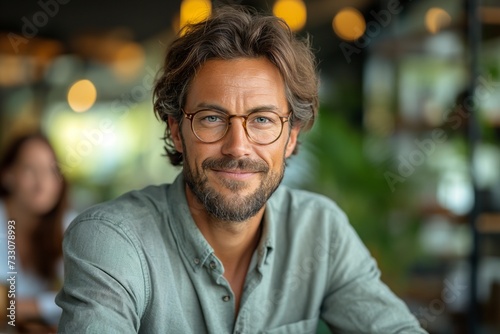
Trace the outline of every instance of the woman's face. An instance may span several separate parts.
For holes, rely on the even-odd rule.
[[[58,175],[57,168],[57,164],[53,152],[42,140],[34,139],[28,141],[22,146],[17,159],[11,168],[7,171],[8,185],[12,200],[16,201],[19,206],[33,214],[38,215],[42,215],[48,213],[56,205],[62,189],[62,178]]]

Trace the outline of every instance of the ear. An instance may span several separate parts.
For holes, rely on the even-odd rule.
[[[285,158],[289,158],[292,154],[296,146],[298,137],[300,130],[300,128],[296,126],[291,129],[287,144],[285,151]]]
[[[168,123],[173,143],[175,148],[178,152],[182,153],[183,151],[182,139],[180,131],[181,131],[179,122],[176,121],[172,116],[168,116]]]

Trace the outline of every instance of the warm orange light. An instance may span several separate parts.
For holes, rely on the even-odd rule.
[[[288,25],[292,31],[298,31],[302,29],[305,25],[307,17],[307,12],[305,3],[301,0],[277,0],[273,7],[273,14],[277,17],[282,18]]]
[[[211,0],[182,0],[180,8],[180,29],[182,29],[185,25],[190,24],[194,24],[202,21],[209,17],[211,13]]]
[[[117,77],[123,81],[126,82],[130,81],[136,78],[139,73],[143,69],[145,61],[145,53],[143,48],[140,44],[133,42],[127,42],[120,45],[115,51],[113,63],[112,68]]]
[[[97,95],[95,86],[91,81],[87,80],[79,80],[73,84],[69,90],[67,98],[70,106],[75,112],[82,112],[86,111],[92,107],[96,100]]]
[[[352,41],[357,39],[363,35],[366,29],[366,24],[365,20],[363,16],[357,9],[350,7],[346,7],[337,13],[334,18],[332,24],[333,29],[337,35],[341,38],[345,40]]]
[[[428,10],[425,17],[425,22],[427,30],[431,33],[435,34],[443,28],[451,24],[451,18],[449,14],[444,10],[440,8],[434,7]]]

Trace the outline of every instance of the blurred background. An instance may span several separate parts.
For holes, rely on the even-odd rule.
[[[40,129],[46,134],[54,148],[62,175],[68,182],[71,211],[78,212],[95,203],[111,199],[129,190],[172,181],[179,172],[162,155],[163,127],[153,115],[151,88],[167,47],[184,23],[203,19],[214,7],[231,3],[251,6],[283,18],[298,35],[311,38],[317,58],[321,82],[319,119],[313,129],[303,136],[299,154],[291,159],[284,181],[291,186],[322,193],[334,199],[346,212],[355,228],[379,264],[383,279],[408,305],[424,327],[431,333],[500,333],[500,90],[500,0],[280,0],[226,1],[193,0],[128,2],[124,1],[66,0],[2,1],[0,10],[0,147],[3,152],[15,138]],[[321,324],[317,332],[328,333]]]

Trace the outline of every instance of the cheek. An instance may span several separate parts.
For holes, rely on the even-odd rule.
[[[13,185],[12,192],[12,197],[24,205],[31,210],[31,207],[36,203],[40,201],[40,197],[38,192],[36,190],[36,185],[35,181],[31,178],[23,177],[25,178],[18,178]],[[53,197],[51,196],[44,196],[47,197]]]
[[[56,205],[62,190],[62,185],[59,181],[55,181],[45,180],[36,196],[31,197],[32,208],[40,213],[45,213],[49,211]]]
[[[203,162],[207,160],[208,159],[221,157],[220,152],[220,151],[213,150],[213,151],[208,148],[197,148],[197,150],[193,150],[189,151],[190,155],[189,156],[189,165],[191,169],[195,169],[200,173],[205,173],[202,166]]]
[[[220,145],[216,143],[208,144],[203,143],[199,142],[197,138],[192,133],[190,128],[184,127],[182,135],[182,146],[184,157],[184,163],[192,169],[197,169],[201,170],[201,165],[207,158],[221,157],[221,149]]]
[[[50,181],[47,181],[46,190],[47,188],[47,193],[51,194],[56,198],[58,197],[62,189],[62,182],[56,177],[58,176],[54,176]]]
[[[25,173],[17,173],[15,176],[13,191],[19,193],[29,193],[33,192],[36,186],[36,180],[35,176],[31,173]]]
[[[26,196],[31,197],[37,195],[40,197],[47,197],[47,199],[51,199],[58,196],[62,188],[61,182],[57,176],[52,174],[36,175],[32,173],[24,173],[15,179],[17,179],[16,187],[18,191]]]
[[[192,170],[195,169],[201,169],[201,161],[205,160],[206,158],[204,151],[199,149],[196,144],[192,143],[192,142],[187,144],[184,140],[182,146],[183,151],[184,165]]]
[[[284,164],[284,153],[285,148],[283,144],[276,145],[272,144],[268,147],[264,147],[256,151],[258,158],[262,160],[267,164],[271,171],[277,171],[281,169]]]

